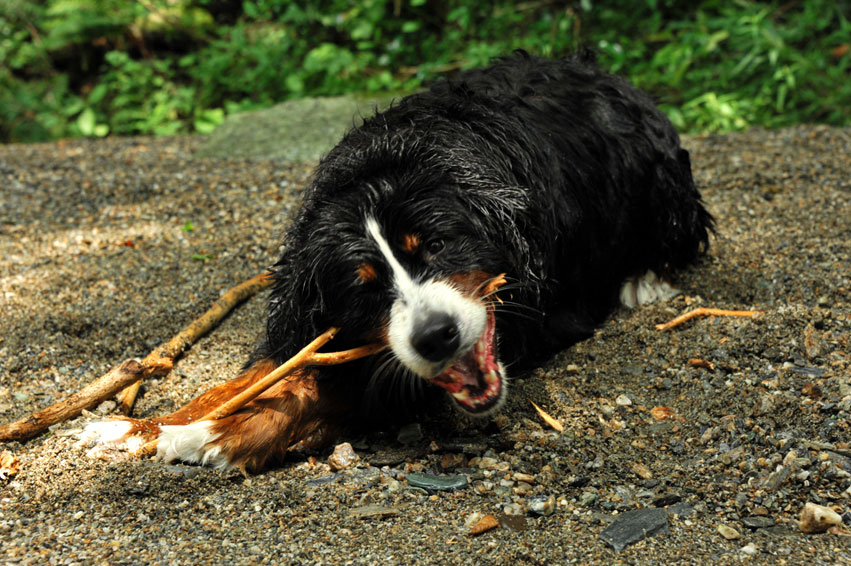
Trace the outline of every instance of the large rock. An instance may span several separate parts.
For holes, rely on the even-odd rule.
[[[198,154],[205,157],[248,157],[278,159],[293,161],[316,161],[336,144],[345,132],[375,113],[375,108],[387,108],[392,97],[368,98],[349,96],[322,98],[310,98],[288,101],[266,109],[229,116],[224,123],[213,131]]]

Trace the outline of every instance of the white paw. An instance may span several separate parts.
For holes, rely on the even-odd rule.
[[[652,270],[648,270],[642,277],[630,277],[624,283],[621,289],[620,296],[621,303],[628,308],[634,308],[638,306],[667,300],[681,293],[680,290],[676,289],[663,280],[658,277]]]
[[[227,458],[222,454],[220,446],[213,442],[220,436],[210,431],[212,424],[209,420],[185,425],[162,425],[160,434],[157,439],[157,452],[156,457],[166,462],[180,461],[220,469],[226,469],[232,467]]]
[[[86,455],[91,458],[111,461],[121,459],[125,459],[137,453],[144,444],[145,440],[141,435],[133,435],[133,423],[125,420],[109,420],[90,423],[78,436],[78,441],[74,444],[78,448],[88,449]]]

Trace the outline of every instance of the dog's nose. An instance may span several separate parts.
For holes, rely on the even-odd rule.
[[[421,356],[430,361],[437,362],[445,360],[455,353],[460,341],[458,329],[454,319],[446,313],[435,313],[428,316],[414,326],[411,338],[411,343],[413,347]]]

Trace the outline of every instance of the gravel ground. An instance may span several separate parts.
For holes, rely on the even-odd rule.
[[[806,501],[830,506],[851,521],[851,345],[851,129],[800,128],[687,138],[697,180],[720,229],[709,256],[678,278],[683,295],[665,304],[618,312],[591,339],[557,355],[548,365],[515,378],[510,403],[494,421],[472,424],[460,417],[440,418],[349,438],[361,462],[335,474],[326,462],[329,452],[294,455],[287,465],[253,477],[148,461],[106,462],[88,459],[70,434],[85,423],[82,417],[29,442],[2,446],[20,460],[20,472],[0,481],[0,562],[11,564],[437,564],[690,563],[851,564],[851,537],[844,526],[816,536],[801,533],[795,520]],[[126,358],[143,356],[207,308],[222,290],[254,275],[276,258],[280,235],[310,174],[310,166],[264,161],[193,158],[203,141],[195,137],[64,142],[0,148],[0,423],[18,419],[77,390]],[[147,383],[135,414],[149,417],[176,409],[204,389],[236,374],[263,323],[263,297],[254,297],[187,353],[169,376]],[[637,508],[668,508],[663,531],[615,553],[599,536],[612,521]],[[763,311],[758,318],[703,318],[666,333],[653,326],[697,305]],[[467,484],[454,490],[414,487],[417,472]],[[503,527],[471,537],[470,526],[483,515],[495,514]],[[536,415],[531,400],[564,423],[564,433],[555,433]]]

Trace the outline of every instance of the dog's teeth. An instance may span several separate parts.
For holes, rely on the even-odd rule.
[[[467,389],[462,389],[461,391],[452,394],[453,398],[454,398],[459,401],[463,402],[468,400],[469,398],[469,393]]]
[[[495,371],[494,370],[490,370],[484,375],[484,379],[487,384],[493,384],[497,382],[498,381],[498,377]]]

